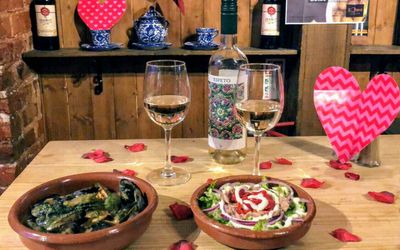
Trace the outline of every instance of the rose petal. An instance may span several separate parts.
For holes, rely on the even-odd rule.
[[[95,161],[97,163],[101,163],[108,162],[113,160],[114,159],[110,158],[108,153],[100,149],[96,149],[98,150],[94,150],[91,152],[86,153],[82,155],[82,158],[87,159],[91,159]]]
[[[301,187],[302,186],[306,188],[319,188],[324,184],[323,180],[322,182],[317,180],[318,179],[312,178],[304,178],[301,183]]]
[[[94,159],[93,160],[97,163],[103,163],[108,162],[113,160],[112,158],[105,156],[102,156],[98,157]]]
[[[194,244],[193,243],[186,240],[181,240],[177,242],[176,242],[169,247],[169,250],[194,250],[195,248]]]
[[[107,155],[109,154],[104,151],[100,149],[96,149],[91,152],[86,153],[82,155],[82,158],[87,159],[93,159],[103,156],[109,156]]]
[[[375,200],[379,202],[385,203],[392,204],[395,202],[395,198],[394,194],[387,191],[378,192],[374,192],[370,191],[369,193],[368,191],[368,195],[374,199]]]
[[[130,145],[125,145],[124,147],[131,152],[140,152],[145,150],[146,146],[144,143],[137,143],[132,145],[128,146]]]
[[[122,174],[128,176],[132,176],[132,177],[136,175],[138,173],[135,171],[130,169],[126,169],[122,171],[115,169],[114,168],[113,173],[115,173]]]
[[[347,172],[344,174],[346,178],[357,181],[360,179],[360,175],[355,173],[349,172]]]
[[[329,163],[330,167],[331,167],[338,170],[347,170],[351,168],[352,166],[352,164],[350,163],[342,163],[338,161],[332,160],[330,160]]]
[[[189,156],[171,156],[171,161],[174,163],[182,163],[186,162],[190,159]]]
[[[272,162],[271,161],[268,161],[260,163],[259,167],[261,168],[259,169],[271,169],[272,165]]]
[[[332,236],[339,240],[343,242],[360,242],[361,240],[361,238],[353,234],[342,228],[338,228],[330,233]]]
[[[184,204],[179,204],[176,202],[173,204],[169,205],[169,207],[174,217],[178,220],[182,220],[189,219],[193,217],[193,213],[190,207]]]
[[[275,161],[277,164],[284,165],[291,165],[293,164],[292,161],[289,160],[284,158],[279,158],[275,159]]]

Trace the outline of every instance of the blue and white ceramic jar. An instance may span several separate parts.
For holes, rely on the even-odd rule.
[[[147,12],[136,21],[135,20],[134,27],[139,41],[138,42],[142,44],[157,44],[164,43],[166,39],[168,32],[168,22],[159,12],[158,13],[152,5]]]

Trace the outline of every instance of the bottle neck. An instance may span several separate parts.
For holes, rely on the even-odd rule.
[[[221,34],[221,43],[224,48],[231,48],[236,47],[237,43],[237,34]]]

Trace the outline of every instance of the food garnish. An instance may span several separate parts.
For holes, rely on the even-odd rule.
[[[288,227],[296,223],[302,222],[307,212],[306,200],[299,198],[291,187],[283,182],[264,180],[259,183],[242,183],[238,182],[230,183],[226,183],[217,189],[215,182],[211,183],[203,194],[198,200],[199,207],[209,218],[231,227],[248,229],[256,231],[266,231]]]

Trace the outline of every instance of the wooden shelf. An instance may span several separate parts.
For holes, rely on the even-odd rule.
[[[65,58],[88,57],[127,57],[150,56],[200,56],[211,55],[215,51],[201,51],[187,50],[180,48],[173,48],[162,50],[155,51],[143,50],[133,50],[125,48],[111,51],[103,51],[99,52],[83,51],[77,48],[68,48],[54,51],[42,51],[34,50],[27,52],[23,54],[23,58]],[[298,54],[297,50],[293,49],[286,49],[266,50],[255,48],[246,48],[242,51],[247,55],[251,56],[255,55],[259,56],[266,55],[276,55],[281,56],[296,55]]]
[[[385,46],[383,45],[358,45],[356,46],[352,46],[351,51],[351,55],[400,55],[400,46],[390,45]]]

